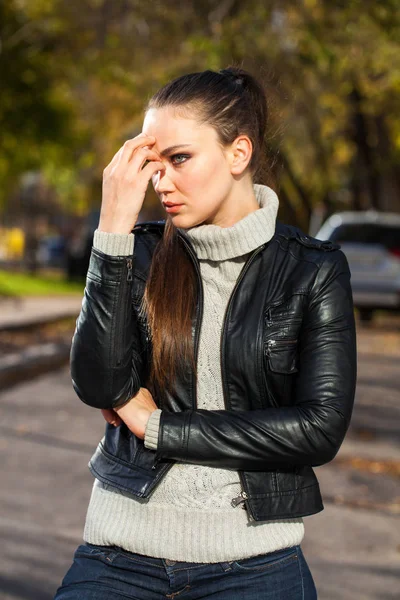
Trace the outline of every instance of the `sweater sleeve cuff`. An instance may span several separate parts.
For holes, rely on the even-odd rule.
[[[161,409],[156,409],[151,414],[145,428],[144,445],[146,448],[156,450],[157,448],[158,442],[159,424],[160,426]]]
[[[133,254],[134,244],[134,233],[126,234],[111,233],[100,231],[97,228],[94,233],[93,243],[93,247],[108,255],[115,256],[128,256]]]

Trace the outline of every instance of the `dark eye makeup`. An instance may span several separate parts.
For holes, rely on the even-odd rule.
[[[185,162],[186,162],[186,160],[190,158],[190,155],[181,153],[176,153],[178,154],[171,155],[170,158],[174,165],[175,166],[179,166]],[[175,161],[173,160],[177,157],[183,157],[186,159],[183,161]]]

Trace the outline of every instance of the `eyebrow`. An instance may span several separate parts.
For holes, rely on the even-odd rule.
[[[169,155],[168,154],[175,150],[179,148],[190,146],[192,144],[179,144],[168,147],[159,153],[163,156]]]

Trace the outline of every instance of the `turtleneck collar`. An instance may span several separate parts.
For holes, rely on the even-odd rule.
[[[253,183],[253,188],[260,208],[244,217],[232,226],[226,228],[212,224],[199,225],[188,229],[178,228],[180,232],[188,238],[192,244],[199,259],[205,259],[217,261],[239,257],[252,251],[261,245],[269,241],[274,235],[279,202],[277,194],[268,186]]]

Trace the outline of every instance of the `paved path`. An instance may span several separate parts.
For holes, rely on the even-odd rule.
[[[38,297],[25,297],[13,299],[0,298],[0,329],[15,324],[27,324],[39,321],[40,322],[47,318],[53,318],[78,315],[81,307],[82,299],[82,294],[73,295],[48,297],[50,296]]]
[[[87,463],[98,441],[103,435],[104,425],[100,413],[79,401],[71,387],[68,369],[65,368],[4,392],[0,395],[0,445],[3,475],[0,493],[0,600],[50,600],[71,562],[74,549],[81,542],[84,520],[93,480],[87,468]],[[340,451],[334,461],[316,469],[326,510],[304,519],[306,532],[302,547],[311,568],[321,600],[386,600],[398,598],[400,586],[400,478],[382,471],[387,461],[400,460],[400,373],[398,367],[400,355],[400,328],[392,327],[387,329],[364,331],[359,334],[359,376],[355,408],[350,430]],[[340,462],[354,457],[362,458],[371,466],[373,461],[381,460],[375,472]]]

